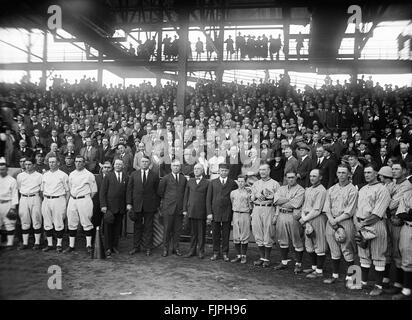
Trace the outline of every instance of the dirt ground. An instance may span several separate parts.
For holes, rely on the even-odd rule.
[[[111,259],[93,260],[86,253],[82,240],[76,242],[77,252],[70,254],[58,254],[54,251],[46,253],[31,250],[19,251],[0,251],[0,299],[79,299],[84,300],[93,299],[192,299],[196,300],[209,299],[268,299],[273,300],[292,299],[323,299],[331,300],[370,299],[367,290],[353,292],[346,289],[343,280],[333,285],[323,284],[321,279],[312,280],[306,279],[304,275],[293,275],[293,255],[289,270],[276,271],[271,268],[264,269],[253,266],[253,261],[258,255],[257,247],[252,244],[248,252],[248,263],[244,265],[219,261],[210,261],[211,245],[207,246],[207,256],[203,261],[196,257],[188,258],[173,256],[161,257],[161,248],[154,249],[152,257],[147,257],[142,253],[130,257],[127,253],[131,246],[131,237],[122,238],[120,244],[120,255],[113,255]],[[48,290],[47,281],[50,276],[47,272],[50,265],[59,265],[62,269],[62,290]],[[273,265],[279,263],[279,250],[275,247],[270,260]],[[327,259],[325,274],[330,276],[330,263]],[[184,253],[188,247],[188,243],[181,242],[181,247]],[[305,254],[304,267],[309,266],[308,258]],[[389,299],[391,296],[382,296],[374,299]],[[231,255],[235,254],[231,248]]]

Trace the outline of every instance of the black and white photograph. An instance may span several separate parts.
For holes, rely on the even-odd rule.
[[[156,310],[153,319],[208,318],[249,318],[277,307],[273,301],[293,300],[293,304],[308,300],[351,301],[412,300],[412,3],[403,1],[363,0],[355,1],[257,0],[2,0],[0,18],[0,300],[154,300],[159,306],[135,305],[136,310]]]

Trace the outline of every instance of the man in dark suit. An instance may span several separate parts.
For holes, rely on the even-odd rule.
[[[379,155],[376,159],[376,162],[380,170],[383,166],[387,166],[387,163],[389,159],[389,157],[387,153],[387,148],[385,147],[381,147],[379,151]]]
[[[207,192],[209,185],[209,181],[203,177],[204,169],[202,164],[196,164],[194,168],[194,173],[195,177],[190,179],[187,183],[184,197],[183,214],[188,216],[191,233],[190,247],[189,252],[184,256],[188,258],[196,255],[198,245],[199,248],[198,255],[200,259],[204,258],[205,245],[206,239],[206,223],[207,213],[206,202]]]
[[[229,242],[230,228],[233,215],[230,197],[230,192],[238,188],[236,182],[232,179],[228,178],[229,169],[229,165],[225,164],[219,164],[219,171],[220,177],[211,181],[210,181],[207,193],[206,206],[209,220],[212,220],[213,244],[213,255],[210,259],[213,261],[218,259],[221,245],[222,245],[223,260],[226,262],[229,261],[228,253],[229,251]]]
[[[111,257],[112,252],[119,253],[118,248],[118,244],[122,226],[122,220],[126,210],[126,189],[128,181],[128,175],[123,170],[123,160],[117,159],[114,163],[114,171],[108,172],[108,174],[104,177],[99,195],[101,211],[102,211],[104,215],[112,214],[114,218],[111,224],[108,219],[104,219],[104,244],[106,251],[106,256]]]
[[[409,163],[412,162],[412,156],[409,152],[409,143],[406,142],[406,140],[401,140],[400,145],[400,157],[405,163]]]
[[[159,182],[159,177],[153,171],[149,169],[150,159],[146,156],[142,156],[140,163],[141,170],[133,171],[129,178],[127,189],[127,210],[132,211],[131,215],[134,221],[134,241],[133,239],[134,248],[128,253],[131,255],[140,252],[140,248],[142,241],[147,256],[150,256],[153,244],[153,225],[154,215],[158,208],[159,203],[159,199],[157,194]]]
[[[98,154],[99,164],[103,164],[105,161],[109,161],[111,163],[113,162],[115,150],[112,149],[109,144],[109,138],[105,137],[103,137],[102,140],[102,144],[97,148],[98,150]]]
[[[312,169],[319,169],[322,171],[325,165],[326,161],[326,159],[324,155],[324,147],[322,146],[318,146],[315,151],[315,155],[316,156],[312,157]]]
[[[90,137],[86,137],[86,146],[80,149],[80,155],[83,156],[86,162],[86,169],[91,172],[94,173],[98,172],[98,168],[99,166],[97,165],[98,159],[98,154],[97,149],[93,146],[92,145],[92,141]]]
[[[118,159],[122,160],[124,165],[124,171],[127,173],[125,174],[129,174],[132,172],[133,168],[133,155],[130,153],[126,152],[126,147],[124,143],[119,143],[117,147],[118,151],[118,153],[114,155],[114,161]]]
[[[239,154],[237,146],[232,146],[230,149],[230,153],[226,158],[226,163],[229,164],[229,172],[228,177],[231,179],[236,180],[239,175],[241,174],[242,164],[240,160],[240,154]]]
[[[169,255],[169,244],[172,239],[173,246],[172,253],[175,253],[178,257],[182,255],[179,249],[179,241],[182,228],[183,216],[183,201],[187,180],[184,175],[180,173],[181,165],[180,160],[176,159],[171,163],[171,168],[172,172],[163,177],[159,183],[158,194],[161,199],[161,214],[163,218],[163,251],[162,256],[165,257]]]
[[[359,189],[361,189],[366,183],[364,175],[364,170],[363,166],[359,163],[358,158],[356,152],[351,152],[348,159],[352,174],[352,184]]]
[[[308,145],[304,143],[300,143],[298,146],[298,151],[300,154],[300,158],[298,161],[297,173],[298,179],[298,184],[305,188],[309,186],[309,174],[312,168],[312,165],[311,160],[308,155],[310,151],[310,149]]]
[[[336,183],[337,177],[336,175],[338,162],[337,164],[336,156],[333,154],[333,150],[331,146],[326,146],[324,149],[325,163],[321,171],[322,177],[321,184],[327,189],[328,189]]]

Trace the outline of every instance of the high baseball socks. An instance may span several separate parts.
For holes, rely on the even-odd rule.
[[[281,262],[283,265],[287,265],[288,260],[287,257],[288,259],[288,254],[289,248],[280,248],[281,258]]]
[[[316,272],[321,274],[322,272],[323,274],[323,268],[326,256],[324,255],[318,255],[317,258],[317,263]]]
[[[376,275],[376,286],[379,286],[377,287],[382,288],[383,283],[383,279],[384,271],[379,271],[375,269]]]
[[[240,243],[236,243],[235,245],[235,249],[238,257],[242,256],[241,255],[241,245]]]
[[[402,284],[404,280],[404,272],[402,268],[396,268],[395,278],[394,287],[402,288]]]
[[[246,257],[247,250],[248,246],[248,243],[244,243],[246,244],[241,244],[241,254]]]
[[[385,269],[384,274],[383,283],[389,283],[390,281],[390,271],[391,265],[392,264],[389,263],[385,264]]]
[[[74,248],[75,246],[75,239],[77,232],[77,230],[69,230],[69,247]]]
[[[269,261],[270,260],[270,256],[271,250],[273,248],[269,247],[265,247],[265,253],[264,257],[265,261]]]
[[[303,251],[296,251],[295,249],[295,253],[296,265],[301,265],[303,257]]]
[[[368,279],[370,267],[362,267],[361,265],[361,278],[362,284],[365,284],[366,286]]]
[[[22,233],[23,245],[26,246],[28,245],[29,237],[29,230],[22,230]]]
[[[404,287],[402,290],[402,294],[409,296],[411,295],[412,283],[412,272],[408,272],[404,271],[404,282],[403,280]]]
[[[86,245],[87,247],[91,247],[92,245],[92,241],[93,229],[85,231],[86,237]]]
[[[10,231],[7,231],[7,246],[13,246],[14,240],[14,230]]]
[[[40,245],[41,231],[41,229],[35,229],[34,231],[35,243],[36,245]]]
[[[64,230],[60,230],[58,231],[56,230],[57,243],[58,244],[56,245],[61,247],[62,245],[63,236]]]
[[[338,277],[339,279],[339,273],[340,259],[332,259],[332,277],[337,279]]]
[[[312,269],[315,270],[316,270],[317,264],[317,254],[314,252],[313,252],[309,253],[309,254],[311,261]]]

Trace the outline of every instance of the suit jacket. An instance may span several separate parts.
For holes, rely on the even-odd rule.
[[[207,216],[207,207],[206,205],[207,193],[209,185],[209,181],[203,177],[197,185],[196,178],[192,178],[187,182],[184,196],[183,207],[183,211],[187,212],[187,218],[206,220]]]
[[[104,178],[102,182],[101,189],[99,193],[100,207],[105,207],[113,213],[116,214],[118,213],[123,214],[126,212],[126,193],[129,176],[123,171],[121,181],[119,184],[116,173],[113,171],[107,174]]]
[[[114,157],[115,151],[108,146],[105,150],[102,145],[97,148],[98,150],[98,159],[99,163],[103,163],[106,161],[110,161],[112,164]]]
[[[230,192],[238,188],[238,187],[235,181],[229,178],[228,177],[225,186],[221,185],[220,177],[210,181],[207,193],[206,203],[207,211],[207,215],[211,214],[214,222],[231,222],[233,213],[232,210],[232,206],[230,198]]]
[[[288,160],[287,158],[285,163],[284,172],[285,174],[290,171],[297,171],[298,164],[298,160],[294,157],[293,156]],[[282,184],[286,184],[286,180],[284,177],[284,183]]]
[[[402,158],[402,154],[401,153],[400,159],[402,159],[406,162],[404,163],[407,163],[412,162],[412,156],[409,152],[405,157],[404,159]]]
[[[366,184],[366,182],[364,176],[364,169],[362,165],[358,165],[356,168],[355,172],[352,175],[352,183],[353,185],[358,187],[358,190]]]
[[[229,164],[229,172],[228,177],[234,180],[237,180],[238,177],[241,173],[242,169],[242,165],[240,159],[240,155],[238,154],[239,155],[235,158],[228,156],[226,158],[226,163]]]
[[[335,184],[337,179],[336,175],[337,167],[337,162],[331,157],[328,159],[325,158],[323,167],[321,168],[322,178],[321,182],[323,186],[327,189],[328,189]]]
[[[101,189],[103,178],[103,174],[101,173],[97,174],[95,174],[95,179],[97,187],[97,191],[93,198],[92,197],[93,203],[93,211],[96,212],[100,212],[100,201],[99,197]],[[67,173],[66,171],[62,170],[63,171]]]
[[[382,158],[379,154],[376,158],[376,162],[379,167],[380,168],[387,165],[387,163],[389,159],[389,158],[387,155],[383,160],[382,162]]]
[[[86,169],[90,171],[91,172],[95,172],[98,160],[98,153],[96,148],[92,146],[89,152],[87,149],[87,147],[85,147],[81,148],[80,153],[85,159]]]
[[[303,161],[300,158],[298,161],[297,173],[300,174],[300,178],[298,180],[298,184],[305,188],[309,186],[309,174],[311,170],[312,166],[311,160],[308,155]]]
[[[158,189],[158,194],[162,200],[161,201],[161,206],[160,210],[162,215],[169,215],[182,214],[183,210],[183,201],[187,180],[183,174],[179,173],[179,182],[178,184],[174,177],[172,172],[161,178]]]
[[[137,170],[132,172],[129,178],[126,192],[127,196],[126,200],[127,204],[132,205],[135,212],[156,212],[158,208],[159,204],[159,198],[157,194],[159,182],[159,177],[150,169],[144,186],[143,183],[141,174],[141,170]]]

